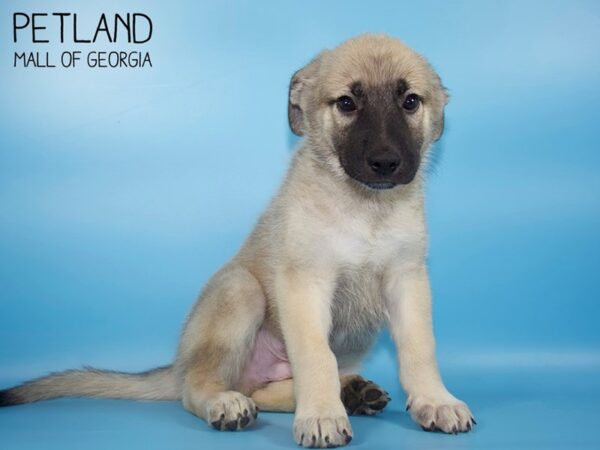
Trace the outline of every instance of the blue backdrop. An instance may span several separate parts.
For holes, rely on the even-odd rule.
[[[384,32],[400,38],[430,59],[451,94],[444,137],[436,147],[438,161],[429,177],[428,220],[431,239],[430,261],[439,357],[450,388],[472,405],[480,423],[476,433],[457,437],[422,433],[401,410],[404,395],[397,388],[393,351],[385,334],[364,369],[394,394],[393,407],[377,419],[352,419],[357,438],[352,445],[427,447],[596,447],[600,440],[593,430],[600,418],[600,349],[598,276],[600,265],[600,147],[598,143],[600,83],[600,3],[592,1],[373,1],[367,2],[175,1],[100,1],[3,1],[0,11],[0,388],[44,373],[87,364],[121,370],[139,370],[170,362],[184,318],[206,279],[234,253],[279,185],[296,142],[287,125],[287,87],[291,74],[321,50],[362,32]],[[62,400],[0,411],[2,441],[14,447],[57,447],[197,448],[276,445],[293,447],[290,415],[263,414],[263,425],[248,434],[223,435],[211,431],[176,405],[81,400]],[[32,45],[30,39],[12,41],[12,12],[78,12],[82,34],[87,34],[101,13],[143,12],[153,18],[155,34],[144,46],[59,44],[49,24],[52,43]],[[35,68],[12,68],[13,51],[120,50],[142,49],[151,53],[152,69]]]

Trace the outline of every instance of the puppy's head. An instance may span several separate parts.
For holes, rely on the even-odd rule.
[[[306,136],[312,144],[310,148],[323,163],[338,175],[347,176],[371,189],[387,189],[411,182],[417,173],[429,145],[440,137],[443,127],[443,111],[448,98],[438,76],[426,60],[398,40],[382,35],[364,35],[347,41],[334,50],[324,52],[293,75],[290,86],[288,112],[290,126],[295,134]]]

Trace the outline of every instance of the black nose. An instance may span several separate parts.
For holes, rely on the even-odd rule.
[[[367,158],[367,162],[371,170],[378,175],[385,176],[393,174],[398,168],[400,164],[400,160],[399,156],[392,154],[388,153],[375,156],[371,156]]]

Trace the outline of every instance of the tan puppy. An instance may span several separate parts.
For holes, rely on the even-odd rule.
[[[289,95],[289,121],[293,132],[306,138],[295,155],[284,184],[237,255],[210,280],[187,320],[174,365],[141,374],[126,374],[92,369],[55,374],[0,392],[0,405],[12,405],[63,396],[85,396],[145,399],[181,399],[187,409],[220,430],[239,430],[255,422],[258,408],[279,411],[295,411],[294,434],[297,443],[310,447],[342,446],[351,440],[352,432],[347,414],[372,414],[383,409],[389,398],[380,388],[356,375],[357,366],[383,325],[388,325],[397,347],[401,382],[408,396],[407,406],[414,419],[426,429],[448,432],[470,431],[474,421],[468,407],[447,391],[439,375],[434,352],[430,291],[426,267],[427,239],[423,204],[424,164],[430,144],[440,137],[447,96],[436,73],[424,59],[399,41],[386,36],[366,35],[347,41],[334,50],[324,52],[292,77]]]

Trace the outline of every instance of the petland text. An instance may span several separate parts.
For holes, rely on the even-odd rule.
[[[153,67],[149,51],[138,50],[134,46],[146,44],[151,40],[154,27],[150,17],[142,13],[132,13],[107,15],[103,13],[96,19],[78,21],[77,13],[62,12],[44,13],[34,13],[14,12],[13,17],[13,43],[18,46],[24,43],[39,45],[54,43],[80,45],[101,45],[103,48],[86,51],[75,49],[55,53],[51,50],[14,51],[13,67],[32,68],[54,68],[58,67],[73,68],[83,65],[92,68],[138,68]],[[111,44],[128,45],[127,52],[123,49],[104,49]]]

